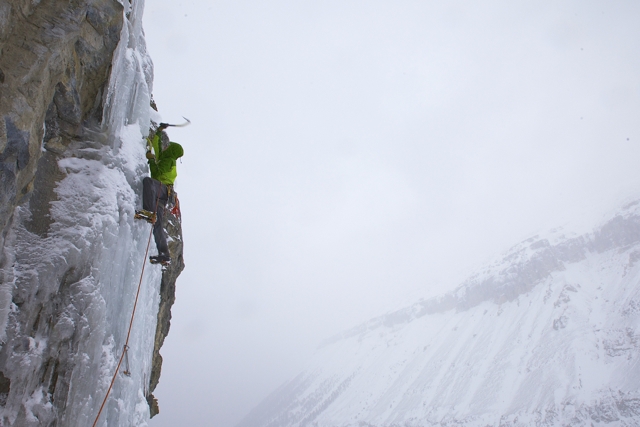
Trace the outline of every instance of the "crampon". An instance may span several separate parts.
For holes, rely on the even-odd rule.
[[[171,263],[171,259],[169,256],[165,255],[158,255],[154,256],[151,256],[149,259],[152,265],[153,264],[160,264],[164,267],[169,266]]]
[[[156,218],[156,214],[152,212],[145,210],[136,210],[134,216],[135,219],[141,219],[146,221],[152,224],[155,224]]]

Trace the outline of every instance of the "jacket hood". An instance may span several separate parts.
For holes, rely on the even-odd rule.
[[[171,142],[167,148],[163,153],[163,155],[168,156],[169,156],[174,159],[177,159],[183,156],[184,152],[184,151],[181,145],[177,143]]]

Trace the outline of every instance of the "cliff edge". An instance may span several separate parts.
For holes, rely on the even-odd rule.
[[[176,279],[183,268],[180,217],[167,215],[174,264],[164,272],[154,265],[140,278],[149,231],[148,224],[133,223],[133,211],[141,205],[142,178],[148,174],[143,144],[151,122],[160,118],[150,107],[154,67],[147,53],[141,24],[144,2],[101,0],[44,0],[37,2],[5,0],[0,4],[0,425],[41,426],[92,425],[123,349],[136,290],[141,279],[141,303],[137,310],[125,366],[128,375],[119,374],[98,425],[142,425],[159,410],[152,393],[159,379],[162,358],[158,352],[168,331]]]

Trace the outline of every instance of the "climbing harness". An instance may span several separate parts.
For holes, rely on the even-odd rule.
[[[181,220],[181,215],[179,199],[178,198],[176,193],[175,199],[175,203],[173,207],[170,211],[172,215],[176,217],[180,220]]]
[[[168,191],[168,195],[167,210],[174,216],[180,219],[181,215],[180,206],[178,197],[177,192],[175,192],[173,184],[168,184],[167,187]]]

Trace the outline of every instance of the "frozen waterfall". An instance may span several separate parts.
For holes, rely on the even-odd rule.
[[[50,228],[41,236],[25,227],[32,214],[27,203],[18,207],[4,246],[13,266],[0,291],[3,371],[10,377],[10,391],[0,397],[5,400],[0,412],[3,425],[28,425],[91,426],[103,401],[124,345],[150,233],[151,226],[143,221],[133,221],[134,210],[141,205],[142,178],[149,173],[145,157],[145,141],[151,119],[159,120],[150,106],[153,65],[147,53],[142,27],[143,1],[129,2],[124,0],[124,22],[119,43],[115,51],[105,101],[101,128],[87,129],[81,141],[74,140],[51,171],[60,178],[53,190],[55,194],[50,206]],[[128,352],[97,426],[146,426],[150,409],[146,399],[150,375],[162,272],[159,266],[147,265],[142,281],[140,298],[134,320]],[[152,238],[150,255],[155,249]]]

